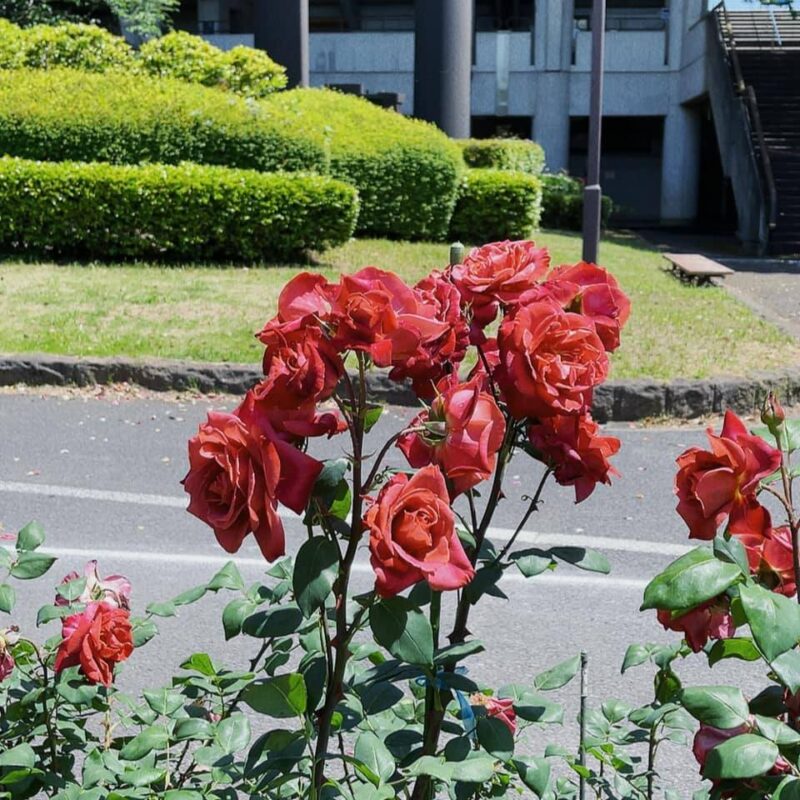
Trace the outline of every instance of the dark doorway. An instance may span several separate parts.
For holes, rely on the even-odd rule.
[[[471,136],[478,139],[493,138],[512,138],[530,139],[532,135],[532,118],[528,116],[472,116],[471,121]]]
[[[699,113],[701,121],[700,138],[700,154],[697,227],[710,233],[735,233],[737,226],[737,214],[731,182],[724,174],[709,100],[705,100],[700,106]]]
[[[615,205],[613,220],[618,223],[652,223],[660,218],[661,204],[661,172],[664,117],[603,117],[601,180],[603,193],[612,197]],[[588,146],[588,117],[573,117],[570,123],[570,172],[577,177],[585,178]]]

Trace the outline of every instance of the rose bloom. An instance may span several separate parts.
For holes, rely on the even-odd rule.
[[[690,448],[677,459],[679,470],[676,476],[675,492],[678,497],[677,511],[689,527],[691,538],[709,540],[714,538],[721,523],[729,517],[729,528],[732,533],[766,535],[771,526],[769,513],[755,500],[759,482],[779,468],[781,460],[780,452],[758,437],[749,434],[743,422],[731,411],[727,411],[721,434],[716,436],[709,427],[707,434],[711,449],[707,451],[696,447]]]
[[[18,628],[14,626],[10,628],[0,630],[0,683],[12,674],[15,665],[15,661],[10,651],[10,647],[14,645],[19,639]]]
[[[675,616],[668,610],[659,610],[656,616],[665,629],[683,633],[686,641],[690,648],[696,653],[701,651],[710,638],[715,640],[731,638],[735,633],[735,625],[730,612],[730,604],[727,596],[721,595],[685,613]]]
[[[437,387],[438,394],[428,410],[422,412],[409,424],[411,428],[425,428],[421,431],[407,433],[398,439],[397,446],[403,451],[411,467],[418,468],[434,463],[438,464],[450,483],[453,497],[468,490],[490,477],[495,468],[498,452],[504,439],[506,428],[504,416],[491,395],[481,389],[479,378],[462,384],[455,377],[442,379]]]
[[[102,601],[109,605],[125,609],[130,609],[131,584],[128,579],[119,575],[111,575],[105,578],[101,578],[97,570],[97,560],[92,560],[87,563],[84,569],[86,584],[80,596],[73,601],[82,604],[98,601]],[[72,571],[62,579],[62,586],[81,577],[78,572]],[[69,605],[70,601],[57,594],[54,603],[59,606]]]
[[[591,322],[581,315],[565,312],[553,300],[533,303],[519,308],[503,320],[498,337],[500,363],[495,373],[511,414],[518,419],[529,417],[539,418],[557,415],[582,413],[590,402],[592,389],[606,378],[609,367],[608,356]]]
[[[62,624],[62,641],[57,652],[54,669],[56,674],[69,667],[78,666],[85,677],[92,683],[100,683],[108,687],[112,684],[114,665],[130,657],[133,651],[132,629],[130,624],[128,611],[103,602],[91,602],[84,611],[66,618]]]
[[[266,345],[273,344],[275,335],[288,336],[311,326],[319,327],[330,315],[330,298],[336,286],[331,285],[323,275],[303,271],[291,279],[283,288],[278,298],[278,311],[275,317],[268,322],[257,337]]]
[[[366,267],[351,275],[344,275],[332,296],[331,314],[329,320],[333,333],[333,344],[337,351],[356,350],[366,351],[378,366],[401,365],[418,354],[420,347],[437,340],[449,331],[448,324],[436,318],[436,306],[403,282],[397,275],[374,267]]]
[[[615,277],[606,270],[592,263],[580,262],[572,266],[564,265],[559,267],[551,272],[547,279],[571,288],[571,296],[565,305],[567,310],[582,314],[592,320],[596,330],[607,351],[612,351],[618,348],[620,341],[620,332],[630,317],[631,305],[629,298],[621,289]]]
[[[470,698],[470,704],[474,706],[481,706],[485,708],[487,716],[499,719],[508,728],[512,735],[516,733],[516,713],[513,707],[513,700],[492,697],[479,693],[475,693]]]
[[[451,266],[452,280],[460,291],[463,305],[470,307],[474,323],[479,328],[484,328],[495,319],[499,306],[514,303],[522,293],[531,289],[547,272],[550,262],[548,250],[536,246],[534,241],[506,241],[485,245],[472,250],[462,263]]]
[[[692,751],[700,767],[701,774],[703,773],[708,755],[713,748],[734,737],[752,732],[754,728],[752,721],[731,729],[720,729],[705,724],[701,724],[695,736]],[[785,758],[779,755],[768,774],[773,775],[781,775],[791,771],[791,766]],[[743,784],[747,787],[747,781]]]
[[[384,486],[365,514],[364,523],[370,534],[369,546],[371,555],[371,564],[376,574],[376,590],[381,597],[390,597],[425,579],[433,590],[457,590],[471,581],[475,573],[455,530],[455,517],[451,508],[444,476],[437,466],[428,466],[421,469],[411,478],[404,474],[395,474]]]
[[[265,558],[271,562],[285,553],[284,527],[276,509],[279,501],[298,513],[304,509],[323,464],[276,437],[265,421],[256,422],[257,413],[247,399],[240,409],[240,415],[210,411],[207,422],[200,425],[198,434],[189,441],[189,471],[183,481],[184,489],[190,496],[188,511],[207,523],[214,531],[218,541],[227,552],[237,552],[247,534],[252,532]]]
[[[752,573],[766,588],[789,597],[794,597],[796,593],[796,581],[793,562],[793,550],[791,532],[787,525],[779,528],[771,530],[767,536],[745,534],[738,536],[745,548]]]
[[[415,392],[421,399],[430,400],[435,397],[435,386],[443,376],[457,371],[469,344],[469,327],[460,307],[460,295],[454,284],[441,272],[435,271],[416,284],[413,290],[421,299],[423,303],[435,309],[435,318],[445,324],[445,330],[437,337],[421,341],[417,352],[403,362],[394,362],[390,378],[395,381],[410,378]]]
[[[588,412],[581,415],[548,417],[529,427],[528,433],[530,442],[540,455],[540,459],[553,470],[556,481],[563,486],[575,486],[576,503],[580,503],[592,494],[597,483],[610,484],[610,475],[620,475],[608,459],[620,450],[620,441],[615,437],[601,435],[599,427]]]

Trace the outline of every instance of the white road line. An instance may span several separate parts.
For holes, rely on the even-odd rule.
[[[8,493],[55,497],[64,497],[73,499],[186,509],[186,497],[94,489],[55,485],[0,481],[0,493]],[[675,556],[685,554],[691,547],[687,545],[647,540],[637,540],[618,537],[544,532],[525,530],[518,535],[517,541],[524,544],[555,546],[579,546],[624,552]],[[510,528],[491,527],[488,535],[494,539],[507,541],[515,532]],[[288,510],[282,509],[280,513],[284,519],[297,521],[299,516]]]
[[[119,561],[158,563],[165,565],[188,565],[205,566],[210,568],[222,566],[231,560],[239,567],[266,570],[267,562],[259,558],[206,554],[166,553],[120,550],[105,550],[53,547],[42,547],[40,551],[51,555],[69,558],[79,558],[96,559],[102,562]],[[608,590],[643,590],[647,584],[645,580],[594,575],[572,575],[552,573],[537,576],[533,579],[526,579],[522,574],[514,573],[504,573],[502,581],[516,583],[529,581],[530,586],[564,585],[602,588]],[[354,563],[353,572],[370,574],[373,570],[367,563]]]

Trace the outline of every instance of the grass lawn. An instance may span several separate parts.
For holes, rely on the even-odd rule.
[[[209,361],[256,362],[262,349],[252,336],[273,313],[278,292],[299,267],[285,266],[246,269],[233,267],[24,263],[12,260],[0,264],[0,352],[41,352],[88,356],[151,356]],[[633,300],[633,315],[613,361],[613,377],[706,377],[712,375],[739,375],[800,362],[800,345],[757,317],[722,289],[688,287],[660,271],[661,257],[638,240],[616,236],[603,243],[600,261],[616,275]],[[447,245],[358,240],[324,254],[315,268],[330,277],[370,264],[393,270],[412,282],[447,261]],[[536,239],[550,248],[555,264],[579,260],[580,240],[576,235],[542,231]]]

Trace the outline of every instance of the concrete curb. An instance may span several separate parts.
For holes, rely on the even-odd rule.
[[[75,385],[80,386],[128,382],[156,391],[192,391],[242,394],[262,377],[260,370],[249,365],[117,358],[84,358],[32,354],[0,356],[0,385]],[[800,366],[772,373],[760,373],[747,378],[725,378],[663,382],[640,380],[609,381],[595,391],[593,414],[598,421],[633,421],[654,417],[691,418],[732,409],[740,414],[757,410],[770,387],[777,392],[782,402],[788,405],[800,403]],[[390,404],[410,406],[418,405],[409,385],[390,381],[385,371],[373,371],[369,377],[371,395]]]

